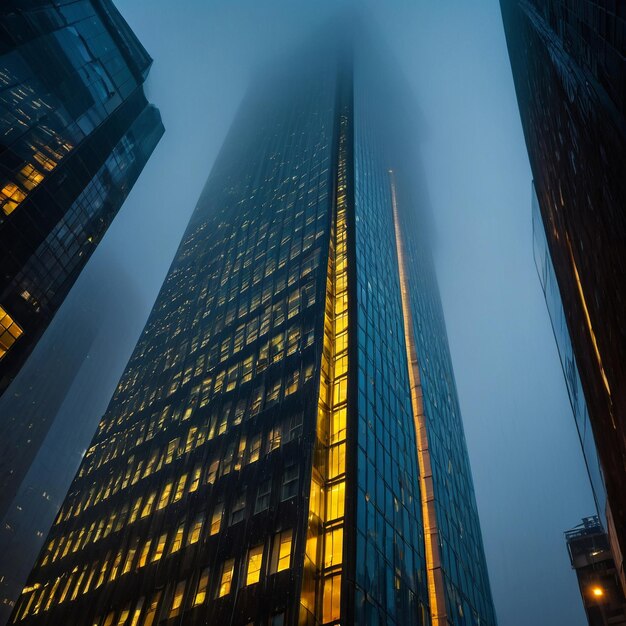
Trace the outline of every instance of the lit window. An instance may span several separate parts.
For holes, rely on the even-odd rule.
[[[260,455],[261,441],[261,433],[252,438],[250,442],[248,463],[252,463],[258,460]]]
[[[224,506],[223,503],[218,503],[215,508],[212,515],[210,533],[211,536],[217,534],[220,530]]]
[[[170,555],[176,552],[180,549],[182,545],[185,525],[183,521],[178,527],[174,536],[170,550]]]
[[[185,591],[186,581],[181,581],[176,586],[169,615],[169,619],[175,617],[179,615],[183,600]]]
[[[204,603],[207,595],[207,591],[209,579],[209,569],[207,566],[202,572],[199,579],[196,594],[193,601],[194,606]]]
[[[143,567],[146,563],[148,559],[148,554],[150,551],[150,547],[152,544],[152,539],[148,539],[143,545],[143,550],[142,548],[141,553],[139,556],[139,562],[136,567]]]
[[[160,510],[165,507],[168,503],[172,488],[172,482],[170,481],[164,487],[160,498],[157,506],[157,510]]]
[[[251,585],[259,582],[261,570],[264,545],[259,545],[249,550],[248,557],[246,579],[246,585]]]
[[[178,481],[176,489],[173,500],[175,502],[181,499],[183,494],[187,478],[187,474],[183,474]]]
[[[291,556],[292,530],[288,530],[276,534],[274,537],[271,572],[276,573],[290,568],[290,564]]]
[[[0,361],[19,337],[23,334],[23,330],[21,328],[7,312],[4,308],[0,306]]]
[[[222,597],[230,593],[234,569],[234,559],[228,559],[224,564],[222,569],[222,573],[218,590],[218,597]]]
[[[151,512],[152,510],[152,506],[154,502],[156,495],[156,493],[152,492],[154,493],[150,494],[145,503],[142,511],[141,516],[143,518],[147,517]]]
[[[154,622],[156,615],[159,602],[161,595],[161,591],[157,591],[153,596],[144,619],[142,626],[152,626]]]
[[[159,538],[154,554],[152,558],[152,562],[154,562],[161,559],[164,551],[167,539],[167,533],[163,533]]]
[[[198,516],[195,520],[190,530],[188,540],[188,545],[194,544],[199,540],[204,519],[203,516]]]

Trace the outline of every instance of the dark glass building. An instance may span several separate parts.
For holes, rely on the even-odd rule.
[[[606,488],[607,503],[606,518],[618,568],[626,589],[622,555],[626,547],[626,308],[626,112],[626,6],[623,2],[599,0],[500,0],[517,96],[543,226],[569,333]]]
[[[496,625],[441,306],[423,224],[426,207],[416,156],[409,147],[411,100],[382,53],[361,33],[349,44],[346,28],[321,33],[319,43],[256,75],[206,184],[145,329],[13,614],[14,623],[149,626],[156,624],[349,624]]]
[[[110,0],[80,0],[30,1],[4,0],[0,7],[0,394],[6,389],[35,345],[119,209],[164,131],[158,112],[145,98],[143,84],[152,61]]]
[[[106,269],[95,273],[91,268],[87,276],[83,275],[79,289],[71,292],[24,365],[0,400],[0,626],[5,624],[57,514],[119,379],[140,329],[133,317],[140,308],[135,290],[116,263],[107,258]],[[116,333],[111,333],[110,320],[116,320]]]

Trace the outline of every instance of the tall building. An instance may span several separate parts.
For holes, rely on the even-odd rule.
[[[94,271],[92,267],[68,297],[25,364],[0,400],[0,626],[5,624],[57,514],[119,379],[141,328],[134,318],[142,308],[137,302],[135,290],[119,267],[109,257],[105,270]],[[110,323],[114,318],[117,331],[112,335]]]
[[[5,390],[27,358],[121,206],[163,132],[159,111],[147,102],[142,88],[152,61],[110,0],[66,0],[27,2],[5,0],[0,8],[0,394]]]
[[[565,533],[571,564],[576,573],[589,626],[626,626],[626,603],[609,544],[607,535],[598,517],[583,518],[581,524]]]
[[[617,564],[626,590],[622,555],[626,548],[626,324],[626,135],[626,14],[622,2],[547,0],[500,0],[517,96],[543,227],[562,305],[606,488],[606,519]]]
[[[410,97],[382,53],[360,32],[350,44],[347,28],[320,33],[316,43],[256,76],[205,186],[145,328],[12,616],[15,624],[151,625],[156,624],[369,624],[496,625],[478,518],[440,301],[424,228],[425,197],[417,160],[406,139],[412,135]]]

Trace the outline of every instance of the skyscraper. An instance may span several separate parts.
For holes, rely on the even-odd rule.
[[[0,394],[6,389],[39,339],[125,199],[164,130],[157,109],[148,103],[142,88],[152,61],[110,0],[23,2],[6,0],[0,10]]]
[[[4,626],[57,514],[118,381],[141,327],[134,319],[141,310],[135,288],[118,265],[109,257],[105,268],[98,272],[91,268],[81,281],[80,290],[70,293],[27,361],[0,400],[0,626]],[[111,334],[110,321],[115,320],[116,332]]]
[[[617,565],[626,591],[622,556],[626,545],[626,323],[626,140],[626,62],[624,52],[626,37],[626,16],[623,3],[594,0],[573,3],[562,0],[501,0],[502,13],[522,122],[534,180],[539,209],[565,318],[606,488],[606,518]]]
[[[144,331],[15,610],[13,620],[20,624],[215,624],[495,624],[476,506],[440,302],[424,224],[425,200],[417,160],[406,139],[412,135],[410,96],[380,50],[360,32],[351,44],[347,27],[320,33],[317,43],[256,75],[205,186]]]

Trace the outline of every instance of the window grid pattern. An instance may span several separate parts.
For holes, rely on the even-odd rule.
[[[314,461],[310,486],[308,524],[303,578],[300,602],[300,623],[339,624],[341,613],[341,599],[346,478],[346,430],[348,390],[348,332],[347,167],[346,159],[348,118],[345,109],[341,115],[339,134],[336,204],[328,261],[324,324],[324,339],[321,366]]]
[[[331,157],[334,129],[334,89],[329,89],[325,71],[318,80],[274,108],[263,126],[243,108],[204,191],[144,331],[78,473],[15,612],[18,623],[52,624],[86,615],[99,626],[109,618],[109,599],[114,598],[114,619],[137,614],[140,626],[168,615],[173,609],[189,624],[225,619],[235,610],[267,597],[263,611],[276,614],[298,604],[290,577],[294,550],[298,549],[302,502],[301,481],[311,457],[310,443],[316,417],[315,398],[319,377],[330,220]],[[255,584],[245,585],[247,550],[266,544]],[[167,587],[158,598],[148,589],[138,595],[134,579]],[[175,609],[171,605],[176,583],[183,581],[188,592]]]

